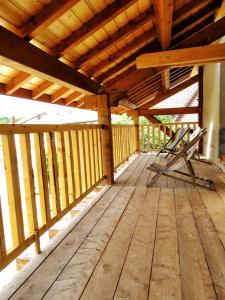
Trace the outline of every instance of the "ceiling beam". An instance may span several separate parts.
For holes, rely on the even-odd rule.
[[[165,91],[169,89],[170,85],[170,69],[168,69],[161,72],[161,74],[162,84],[164,88]]]
[[[155,17],[156,33],[157,31],[159,41],[163,50],[167,50],[170,46],[171,40],[172,20],[173,14],[173,0],[154,0],[153,3],[155,11]]]
[[[33,77],[31,74],[24,72],[20,72],[16,77],[12,78],[9,82],[5,84],[5,92],[7,95],[11,95],[12,94],[17,90],[26,82]]]
[[[126,99],[123,99],[118,102],[118,106],[126,109],[133,110],[137,108],[137,104],[136,106],[135,104],[130,102]]]
[[[29,19],[29,21],[24,24],[21,28],[22,31],[24,36],[28,36],[32,38],[33,38],[39,34],[40,32],[46,28],[66,12],[72,8],[75,4],[79,2],[79,0],[53,0],[48,4],[43,7],[43,9]]]
[[[201,64],[213,62],[220,62],[225,61],[225,44],[217,44],[215,45],[210,45],[197,47],[180,49],[146,54],[142,55],[137,58],[136,63],[138,69],[143,68],[159,67],[170,66],[181,66],[197,64]]]
[[[75,88],[84,93],[95,94],[101,91],[102,87],[97,83],[78,72],[72,69],[68,66],[63,63],[52,57],[48,54],[2,27],[0,27],[0,38],[1,42],[0,53],[0,64],[6,65],[11,67],[33,75],[39,77],[48,81],[52,81],[58,84],[66,87],[71,89]]]
[[[74,61],[74,66],[79,67],[83,64],[88,62],[90,59],[94,59],[98,56],[104,51],[106,51],[120,41],[126,38],[131,33],[147,23],[148,22],[150,22],[153,17],[153,11],[152,7],[147,10],[141,14],[135,19],[129,22],[109,37],[106,39],[100,42],[96,46],[85,53],[78,58]]]
[[[185,114],[192,114],[199,113],[199,108],[197,107],[180,107],[176,108],[170,108],[152,109],[146,109],[138,110],[139,116],[149,116],[164,115],[168,115]]]
[[[137,1],[135,0],[118,0],[120,1],[116,1],[109,5],[99,13],[92,18],[79,28],[76,30],[68,37],[64,40],[59,43],[55,48],[56,53],[60,54],[64,54],[69,49],[73,48],[79,44],[89,36],[105,25],[112,20],[118,15],[124,11]]]
[[[165,100],[181,91],[199,81],[199,77],[200,76],[196,75],[178,85],[171,89],[167,90],[167,92],[164,92],[157,95],[156,98],[146,103],[139,107],[139,108],[146,109],[152,107],[157,104]]]

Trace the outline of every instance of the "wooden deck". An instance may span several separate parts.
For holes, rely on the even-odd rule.
[[[92,208],[53,252],[48,257],[12,297],[12,299],[74,299],[92,299],[96,300],[119,299],[185,299],[189,300],[200,299],[225,299],[225,183],[223,182],[225,175],[213,166],[195,162],[196,169],[199,175],[213,178],[217,186],[217,192],[194,188],[177,180],[161,177],[154,187],[146,189],[146,182],[151,174],[145,168],[154,155],[142,154],[129,166],[116,182]]]

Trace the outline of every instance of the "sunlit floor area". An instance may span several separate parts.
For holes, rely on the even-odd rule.
[[[90,210],[55,249],[17,291],[12,295],[11,299],[92,299],[96,300],[119,299],[205,299],[225,299],[225,174],[213,165],[197,162],[192,163],[199,176],[214,179],[216,186],[216,191],[210,191],[192,186],[181,181],[163,176],[150,188],[146,188],[146,183],[154,175],[145,168],[155,158],[155,154],[140,154],[119,177],[116,182],[94,205]]]

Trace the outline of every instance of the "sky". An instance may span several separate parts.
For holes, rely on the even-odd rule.
[[[11,118],[13,115],[17,118],[24,117],[29,117],[38,114],[42,112],[46,112],[52,116],[60,112],[69,113],[70,111],[72,115],[74,115],[78,122],[86,120],[95,119],[97,118],[97,113],[93,111],[84,110],[60,105],[52,104],[19,98],[10,96],[0,95],[0,117],[7,117]]]

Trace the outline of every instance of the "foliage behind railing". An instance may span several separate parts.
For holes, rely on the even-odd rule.
[[[114,169],[115,169],[131,156],[136,150],[135,131],[135,126],[133,125],[112,125],[112,129],[113,149],[113,155]]]
[[[101,125],[0,125],[0,198],[0,270],[14,259],[30,245],[35,241],[36,251],[40,253],[40,236],[45,232],[67,213],[82,199],[104,179],[102,162],[101,135]]]
[[[156,149],[162,147],[169,139],[172,136],[173,132],[176,132],[178,128],[189,128],[192,130],[196,130],[194,129],[198,126],[198,122],[187,122],[185,123],[167,123],[147,124],[141,125],[139,126],[140,146],[140,150],[144,152],[144,151],[148,151]],[[190,135],[190,131],[189,131],[186,137],[184,137],[188,139]]]

